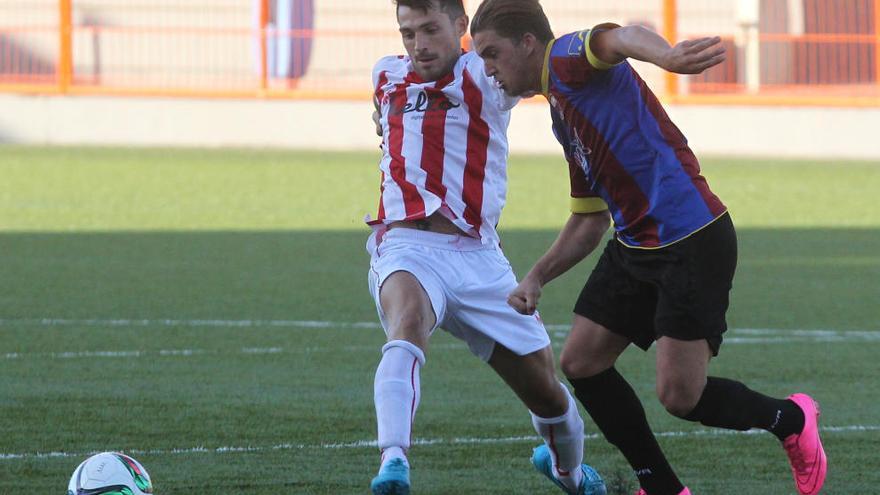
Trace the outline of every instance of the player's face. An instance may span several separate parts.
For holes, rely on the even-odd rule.
[[[399,6],[397,11],[399,28],[405,48],[412,61],[416,73],[423,79],[429,81],[438,80],[452,71],[461,53],[461,38],[467,30],[468,16],[462,16],[454,20],[441,10],[434,8],[424,11],[403,6]]]
[[[541,89],[533,83],[540,78],[535,76],[533,68],[529,62],[529,56],[531,51],[525,42],[516,43],[511,39],[499,36],[494,30],[486,30],[475,33],[473,40],[474,48],[479,56],[483,59],[487,76],[494,77],[501,87],[508,95],[526,97],[534,96]]]

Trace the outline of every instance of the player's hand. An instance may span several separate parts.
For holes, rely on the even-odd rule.
[[[378,110],[374,110],[372,115],[372,119],[375,125],[375,131],[378,136],[383,136],[383,129],[380,122],[381,116]]]
[[[709,68],[719,64],[726,59],[725,49],[721,42],[721,37],[714,37],[683,41],[670,48],[663,60],[661,67],[670,72],[682,74],[698,74]]]
[[[541,285],[538,281],[526,276],[508,297],[508,304],[521,314],[530,315],[535,313],[539,299],[541,295]]]

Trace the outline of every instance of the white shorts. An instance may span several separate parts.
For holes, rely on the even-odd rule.
[[[369,278],[370,292],[374,299],[383,328],[388,329],[379,299],[380,288],[389,275],[399,271],[411,273],[418,280],[430,299],[436,318],[435,328],[440,327],[467,343],[472,353],[487,362],[491,356],[496,342],[520,356],[545,348],[551,343],[538,314],[522,315],[507,304],[507,297],[517,286],[516,278],[508,261],[497,244],[482,244],[480,240],[462,235],[451,235],[410,229],[400,228],[386,231],[378,248],[372,235],[368,243],[371,259]]]

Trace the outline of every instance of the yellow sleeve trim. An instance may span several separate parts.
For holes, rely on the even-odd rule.
[[[593,52],[590,44],[593,33],[596,32],[596,28],[592,28],[587,34],[585,42],[585,51],[586,57],[591,66],[599,70],[608,70],[620,64],[610,64],[599,59]],[[611,26],[606,24],[604,25],[597,26],[597,28],[601,26],[604,27],[609,27]],[[602,29],[599,31],[606,30],[607,29]]]
[[[542,87],[542,93],[545,97],[549,97],[549,62],[551,50],[556,40],[553,40],[548,43],[545,51],[544,60],[542,71],[541,81]]]
[[[572,213],[593,213],[607,210],[608,206],[603,199],[596,197],[581,197],[583,198],[571,197],[570,208]]]

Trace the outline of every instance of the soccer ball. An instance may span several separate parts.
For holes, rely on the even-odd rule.
[[[151,481],[148,473],[140,463],[132,458],[123,454],[114,452],[104,452],[90,457],[81,463],[73,473],[68,486],[68,495],[144,495],[153,493]]]

